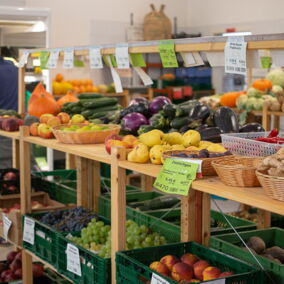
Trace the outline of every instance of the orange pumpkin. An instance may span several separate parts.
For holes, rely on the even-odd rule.
[[[270,80],[264,79],[258,79],[254,81],[252,85],[254,88],[262,91],[266,91],[271,89],[272,87],[272,82]]]
[[[61,108],[65,103],[72,102],[76,102],[80,100],[76,97],[74,92],[70,91],[68,91],[67,94],[60,98],[57,102],[57,103]]]
[[[229,92],[222,95],[220,99],[220,104],[223,106],[232,107],[236,107],[236,101],[239,96],[245,93],[244,91],[239,91],[241,92]]]
[[[60,110],[60,109],[57,103],[53,97],[51,95],[51,97],[47,94],[44,93],[36,96],[34,96],[33,100],[29,100],[28,107],[28,112],[29,114],[34,116],[39,117],[43,114],[49,113],[50,114],[56,115]]]
[[[35,99],[40,98],[38,97],[42,94],[45,94],[46,96],[52,98],[53,100],[53,96],[49,93],[48,93],[44,87],[43,83],[41,82],[39,82],[36,86],[31,95],[30,99],[29,100],[29,104],[30,102],[32,103]]]

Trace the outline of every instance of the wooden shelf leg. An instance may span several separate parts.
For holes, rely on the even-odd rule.
[[[271,117],[268,113],[268,109],[267,106],[264,106],[263,109],[262,121],[262,125],[265,130],[265,131],[269,131],[271,126]]]
[[[66,160],[65,165],[66,169],[74,169],[76,168],[75,155],[74,155],[67,153],[65,154]]]
[[[271,225],[271,212],[260,209],[257,209],[257,217],[258,223],[257,227],[258,229],[262,229],[269,228]]]
[[[15,139],[12,139],[12,167],[18,169],[20,168],[20,144],[19,140]]]
[[[211,208],[210,201],[210,195],[206,193],[203,193],[202,202],[202,244],[206,246],[210,245],[209,244],[211,219],[210,208]]]
[[[23,249],[22,252],[22,262],[23,280],[23,284],[32,284],[33,282],[32,264],[32,257],[27,251]]]
[[[276,115],[274,115],[273,126],[274,129],[278,129],[279,131],[280,127],[280,116]]]
[[[142,191],[152,191],[153,189],[154,178],[150,176],[146,175],[141,175],[141,185]]]
[[[100,173],[100,162],[95,161],[91,161],[92,177],[91,183],[92,183],[93,200],[93,204],[92,208],[97,214],[99,210],[99,197],[101,193]]]
[[[126,219],[126,170],[118,166],[118,161],[126,159],[126,153],[124,148],[112,148],[111,151],[112,160],[111,167],[111,230],[111,237],[112,241],[111,248],[112,274],[112,283],[115,284],[116,282],[116,270],[115,255],[117,251],[124,250],[126,245],[126,223],[125,225]]]

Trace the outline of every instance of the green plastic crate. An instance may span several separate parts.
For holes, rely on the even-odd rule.
[[[241,242],[236,234],[229,234],[225,235],[221,235],[215,236],[210,238],[210,246],[220,251],[246,261],[255,265],[257,265],[255,260],[248,251],[243,251]],[[267,247],[278,246],[284,248],[284,230],[277,228],[270,228],[268,229],[256,230],[244,232],[240,232],[240,236],[246,241],[253,236],[257,236],[261,238],[265,241]],[[284,264],[280,264],[268,259],[258,255],[256,257],[262,265],[271,275],[277,284],[284,284]]]
[[[45,275],[48,279],[50,282],[47,283],[58,284],[67,284],[72,283],[61,276],[57,273],[50,269],[45,269]]]
[[[151,279],[153,271],[148,267],[152,262],[160,259],[164,256],[170,254],[179,257],[185,253],[191,253],[209,261],[211,265],[219,267],[223,271],[233,271],[235,275],[226,278],[226,284],[266,284],[263,272],[258,270],[254,267],[244,262],[232,257],[193,242],[189,242],[185,243],[179,243],[155,247],[134,250],[119,252],[116,255],[116,284],[133,284],[146,283],[146,281]],[[169,283],[178,283],[171,279],[161,275]],[[212,281],[199,282],[202,283],[209,283]]]

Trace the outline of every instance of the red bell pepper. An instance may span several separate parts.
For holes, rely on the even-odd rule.
[[[277,137],[279,133],[278,129],[274,129],[269,133],[268,138],[275,137]]]

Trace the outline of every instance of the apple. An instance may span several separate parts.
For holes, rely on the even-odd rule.
[[[72,116],[71,119],[71,123],[83,123],[85,120],[84,116],[80,114],[76,114]]]
[[[180,260],[176,257],[172,255],[167,255],[163,257],[160,260],[160,262],[164,264],[171,270],[172,270],[172,269],[175,264],[180,262]]]
[[[208,262],[204,260],[201,260],[194,263],[193,267],[195,278],[200,279],[198,280],[203,280],[203,276],[202,274],[205,269],[210,266]]]
[[[181,261],[192,266],[193,264],[199,260],[199,259],[196,255],[188,253],[185,254],[181,256]]]
[[[56,116],[60,119],[61,123],[62,124],[66,124],[70,121],[70,117],[69,114],[64,112],[61,112]]]
[[[13,263],[13,261],[18,253],[19,252],[13,251],[12,251],[9,253],[8,254],[6,258],[9,265],[12,261]]]
[[[222,272],[219,276],[218,278],[223,278],[228,277],[235,274],[232,272]]]
[[[122,137],[118,135],[114,134],[112,134],[110,135],[105,138],[105,142],[107,142],[109,140],[122,140]]]
[[[156,262],[152,262],[149,267],[153,270],[163,275],[168,276],[169,276],[170,272],[167,266],[164,264],[158,261],[154,261]]]
[[[208,267],[204,270],[202,274],[203,274],[203,281],[211,280],[219,278],[219,277],[221,273],[220,269],[216,267],[210,266]]]
[[[33,276],[36,277],[40,277],[42,276],[44,272],[43,265],[35,263],[33,263],[32,266]]]
[[[139,142],[137,137],[136,137],[132,135],[127,135],[123,137],[122,140],[123,141],[125,142],[129,145],[128,148],[132,148]]]
[[[47,123],[47,121],[51,118],[55,116],[51,114],[46,113],[48,114],[44,114],[40,116],[40,123]]]
[[[30,130],[30,134],[33,136],[38,136],[38,127],[40,123],[36,122],[34,123],[32,123],[29,129]]]
[[[53,138],[52,128],[48,125],[44,123],[40,123],[40,125],[38,127],[38,135],[42,138],[48,139]]]
[[[22,267],[22,263],[21,259],[14,259],[12,263],[10,264],[10,268],[13,272],[14,271]]]
[[[193,270],[192,266],[189,265],[185,263],[181,262],[177,263],[172,267],[172,270],[171,275],[173,279],[179,282],[182,280],[188,280],[188,281],[192,279],[193,277]]]
[[[10,172],[6,172],[3,176],[2,179],[6,181],[10,181],[19,179],[18,178],[18,176],[15,172],[11,171],[8,171]]]
[[[56,117],[51,117],[53,118],[48,119],[46,124],[49,126],[53,127],[57,126],[61,124],[60,118]]]
[[[22,268],[18,268],[18,269],[14,271],[14,276],[15,274],[16,279],[22,279]]]

